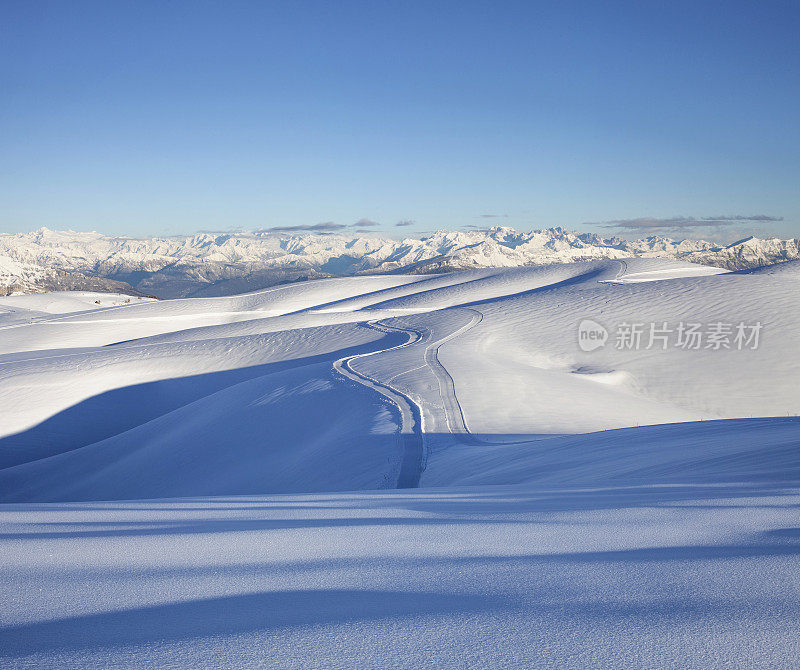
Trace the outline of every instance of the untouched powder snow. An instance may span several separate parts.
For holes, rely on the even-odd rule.
[[[569,433],[666,422],[701,419],[800,414],[800,397],[796,383],[800,370],[800,295],[789,273],[757,275],[724,274],[627,284],[614,280],[600,283],[591,277],[475,305],[484,318],[476,327],[442,348],[439,358],[453,376],[467,421],[475,433]],[[731,330],[727,348],[708,348],[705,340],[698,349],[675,346],[679,324],[697,323],[707,332],[720,322]],[[606,347],[585,353],[578,346],[578,325],[586,318],[604,326],[610,334]],[[737,348],[733,343],[736,324],[760,324],[758,348]],[[640,347],[617,349],[615,335],[623,324],[643,326]],[[660,340],[648,348],[650,328],[661,329],[671,330],[666,348]]]
[[[753,484],[573,487],[458,487],[401,492],[200,498],[151,501],[6,506],[0,510],[0,565],[6,601],[0,637],[0,658],[11,667],[466,667],[715,667],[792,668],[800,654],[798,488],[763,482]]]
[[[800,304],[796,261],[745,272],[727,272],[674,259],[604,258],[544,267],[486,268],[433,276],[398,274],[301,282],[241,295],[158,301],[87,292],[0,297],[0,667],[612,667],[795,667],[800,653],[800,387]],[[758,346],[719,346],[682,347],[673,342],[678,324],[699,323],[703,329],[760,323]],[[578,330],[585,321],[606,332],[606,345],[583,351]],[[642,324],[643,340],[637,347],[617,346],[621,324]],[[670,331],[666,342],[647,343],[650,324]],[[515,248],[545,243],[504,236]]]
[[[73,291],[62,291],[29,295],[20,295],[0,297],[0,309],[9,311],[38,312],[49,314],[64,314],[98,309],[98,307],[108,307],[138,304],[152,302],[153,298],[147,298],[122,294]]]

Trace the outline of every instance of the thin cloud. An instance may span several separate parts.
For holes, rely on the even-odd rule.
[[[735,215],[712,217],[705,217],[701,220],[708,221],[742,221],[765,222],[780,222],[784,220],[784,217],[776,217],[760,214],[755,215]]]
[[[337,224],[333,222],[324,222],[319,224],[307,225],[283,226],[276,226],[264,229],[262,232],[297,232],[304,231],[315,232],[340,230],[348,227],[342,224]]]
[[[404,227],[411,226],[415,224],[415,222],[411,220],[401,220],[395,224],[395,226],[400,227]]]
[[[509,218],[509,214],[482,214],[481,213],[480,218]]]
[[[380,223],[366,218],[362,218],[353,225],[353,227],[358,227],[362,228],[367,227],[373,227],[380,226]]]
[[[697,228],[718,228],[744,222],[777,222],[782,221],[783,217],[776,217],[760,214],[754,215],[730,215],[711,217],[691,217],[679,216],[667,218],[644,217],[583,224],[599,226],[606,228],[642,233],[649,232],[671,232]]]

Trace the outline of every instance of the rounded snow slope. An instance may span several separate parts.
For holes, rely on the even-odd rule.
[[[65,314],[77,312],[94,311],[102,308],[131,305],[156,302],[152,299],[124,294],[74,291],[59,291],[46,293],[17,295],[0,297],[0,308],[9,308],[49,314]]]
[[[354,324],[374,319],[395,316],[396,312],[366,312],[356,311],[317,312],[313,310],[303,311],[282,315],[257,318],[217,325],[201,326],[115,343],[109,346],[119,349],[134,346],[199,341],[211,339],[231,339],[278,332],[310,329],[336,325]]]
[[[787,277],[800,278],[800,260],[790,260],[785,262],[768,265],[748,270],[744,270],[737,272],[737,274],[770,275],[779,275],[783,277]]]
[[[680,261],[657,259],[629,259],[624,261],[625,269],[623,273],[612,281],[620,283],[634,283],[660,281],[671,279],[708,276],[727,273],[726,269]]]
[[[331,301],[378,292],[390,288],[420,281],[424,277],[409,275],[372,275],[366,276],[296,282],[254,292],[222,297],[204,298],[185,298],[161,301],[158,305],[138,305],[120,312],[119,319],[136,319],[154,316],[180,317],[211,313],[260,312],[250,316],[278,315],[298,311],[325,304]],[[100,313],[90,316],[94,320],[103,320],[105,314]]]
[[[59,315],[109,309],[109,307],[126,306],[151,302],[153,299],[123,294],[73,291],[54,292],[0,296],[0,348],[15,340],[16,334],[10,328],[50,320],[55,315]]]
[[[504,297],[521,294],[565,283],[593,283],[605,279],[614,279],[625,267],[615,260],[583,263],[565,264],[487,271],[467,271],[456,274],[462,281],[452,285],[421,291],[404,297],[373,303],[363,308],[378,310],[435,310],[482,301],[489,301]]]
[[[454,286],[478,279],[497,275],[498,269],[477,270],[429,275],[415,275],[419,281],[395,287],[388,288],[378,293],[359,296],[335,301],[327,305],[311,308],[310,312],[322,314],[348,312],[365,309],[372,309],[372,306],[419,293],[425,291]]]
[[[681,277],[703,276],[722,273],[727,271],[686,262],[657,259],[630,259],[626,260],[603,260],[574,263],[567,263],[498,270],[478,270],[455,273],[451,276],[460,279],[447,285],[430,288],[424,284],[414,286],[420,290],[407,292],[406,296],[361,305],[361,309],[422,311],[496,300],[569,285],[574,288],[593,287],[597,282],[629,281],[634,282],[659,281]]]
[[[8,327],[31,323],[35,319],[44,316],[44,313],[32,310],[15,307],[0,305],[0,332],[8,330]]]
[[[393,345],[402,339],[350,324],[241,337],[146,345],[125,345],[0,363],[0,439],[0,462],[0,466],[23,462],[87,444],[121,431],[232,384],[275,370],[322,361],[332,361],[344,355]]]
[[[432,454],[422,480],[424,486],[463,486],[523,484],[542,486],[568,485],[575,487],[609,486],[712,485],[731,482],[749,482],[763,485],[800,481],[800,420],[796,416],[678,423],[611,430],[571,436],[552,437],[523,444],[507,444],[478,448],[466,446]]]
[[[800,375],[800,296],[791,275],[725,273],[716,276],[677,278],[665,281],[624,284],[617,283],[567,284],[545,290],[505,297],[473,306],[485,316],[480,324],[441,348],[440,359],[452,376],[471,432],[503,435],[586,432],[628,426],[703,419],[800,414],[800,393],[796,381]],[[683,348],[675,343],[678,324],[699,323],[704,332],[721,322],[730,328],[729,348],[711,349],[705,339],[700,349]],[[595,321],[609,333],[605,347],[583,353],[578,345],[578,327],[585,320]],[[738,324],[761,324],[758,346],[739,349],[732,342]],[[622,325],[639,324],[642,334],[639,346],[619,348]],[[670,333],[666,349],[658,339],[650,346],[648,340],[651,328],[661,329],[665,323]],[[597,374],[613,384],[600,385],[593,380]]]
[[[36,320],[24,328],[14,326],[6,329],[0,342],[0,354],[26,351],[99,346],[198,327],[232,323],[294,312],[342,298],[375,293],[387,288],[419,281],[424,277],[393,275],[311,281],[292,284],[247,294],[218,298],[191,298],[131,304]],[[31,299],[36,296],[20,296]]]
[[[230,386],[106,440],[44,459],[0,470],[0,500],[38,501],[112,500],[186,496],[394,488],[400,467],[401,451],[396,417],[391,405],[363,386],[339,379],[325,363],[265,375]]]
[[[288,330],[311,328],[325,325],[340,324],[395,317],[400,313],[418,314],[419,309],[398,310],[394,309],[372,309],[372,304],[434,288],[450,286],[473,280],[477,277],[494,275],[498,270],[486,270],[473,273],[452,273],[428,276],[419,275],[412,278],[417,281],[331,302],[285,314],[267,315],[242,321],[211,326],[200,326],[138,339],[137,344],[148,344],[246,336]]]

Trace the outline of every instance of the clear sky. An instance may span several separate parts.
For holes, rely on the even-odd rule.
[[[381,226],[358,226],[393,235],[442,228],[508,225],[524,230],[558,225],[581,230],[728,238],[750,233],[800,237],[800,1],[506,2],[368,1],[288,2],[72,1],[0,0],[0,231],[17,232],[45,226],[121,234],[179,233],[205,229],[351,225],[364,218]]]

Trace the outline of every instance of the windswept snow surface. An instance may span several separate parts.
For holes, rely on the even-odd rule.
[[[796,261],[749,272],[726,272],[675,260],[628,258],[510,269],[485,268],[442,275],[387,275],[302,282],[237,296],[160,301],[82,292],[0,298],[0,667],[764,667],[797,667],[800,620],[800,304]],[[731,324],[728,346],[689,348],[647,339],[650,326],[675,331],[680,323]],[[579,346],[579,324],[588,321],[607,332],[607,343],[589,352]],[[733,339],[736,324],[760,324],[757,346],[737,346]],[[642,324],[641,346],[617,346],[621,324]]]

